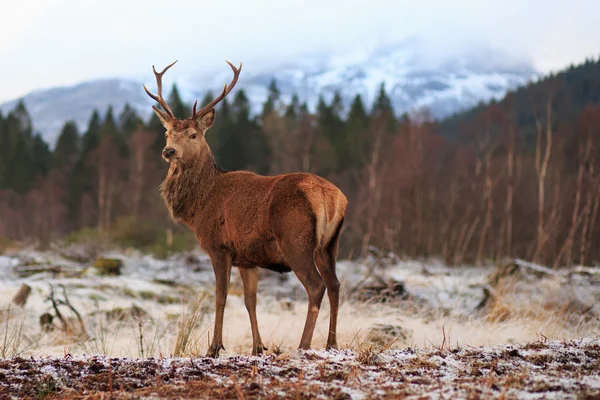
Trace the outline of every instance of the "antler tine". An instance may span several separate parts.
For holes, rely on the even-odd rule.
[[[162,77],[167,70],[175,64],[179,60],[177,60],[167,66],[159,73],[156,70],[154,65],[152,66],[156,79],[157,84],[158,96],[156,96],[149,92],[149,91],[144,84],[143,86],[147,94],[153,99],[159,103],[168,114],[171,118],[175,119],[174,114],[167,103],[162,96]]]
[[[233,88],[237,82],[242,68],[242,64],[241,61],[238,69],[229,61],[225,60],[232,70],[234,75],[233,79],[229,85],[225,85],[222,93],[208,104],[196,112],[196,106],[197,100],[194,105],[191,119],[195,119],[204,114],[211,109],[230,93]]]

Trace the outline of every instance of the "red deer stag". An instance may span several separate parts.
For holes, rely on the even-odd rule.
[[[205,138],[206,131],[213,125],[216,113],[214,107],[231,92],[237,81],[242,67],[237,68],[227,61],[233,72],[233,79],[214,100],[197,111],[195,101],[191,117],[183,120],[176,117],[162,96],[162,76],[175,62],[169,65],[160,74],[152,67],[156,78],[158,94],[153,96],[144,85],[147,94],[161,105],[164,110],[152,107],[166,130],[166,145],[161,155],[170,165],[167,175],[160,187],[161,195],[175,223],[182,222],[195,234],[200,246],[210,256],[216,280],[216,313],[213,338],[207,356],[217,357],[222,348],[222,326],[232,265],[238,267],[243,283],[245,305],[249,314],[253,339],[252,355],[260,354],[265,350],[259,332],[256,314],[256,299],[259,267],[282,273],[293,271],[306,290],[309,302],[306,320],[299,348],[306,349],[310,347],[321,303],[326,289],[330,303],[330,316],[327,348],[337,348],[336,331],[340,286],[336,273],[336,261],[340,233],[346,212],[347,200],[344,194],[333,184],[321,177],[306,173],[293,173],[274,176],[262,176],[249,171],[226,171],[218,167]]]

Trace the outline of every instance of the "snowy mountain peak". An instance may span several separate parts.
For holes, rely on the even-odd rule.
[[[475,46],[445,54],[436,54],[429,51],[427,43],[417,38],[410,38],[400,43],[369,49],[356,49],[345,54],[327,57],[322,55],[300,58],[298,62],[288,63],[253,74],[247,72],[239,81],[236,89],[244,88],[254,111],[258,113],[267,95],[267,88],[272,79],[276,80],[284,101],[289,101],[294,92],[314,110],[320,94],[329,102],[335,92],[341,93],[345,107],[349,106],[354,96],[360,94],[367,107],[371,106],[382,83],[390,96],[397,113],[409,112],[422,107],[428,107],[434,117],[442,117],[473,106],[479,102],[501,97],[509,90],[526,83],[537,75],[531,64],[485,47]],[[53,145],[65,121],[71,119],[76,121],[81,130],[85,129],[93,109],[104,112],[110,104],[119,113],[127,102],[146,118],[150,115],[152,101],[143,91],[142,82],[120,79],[104,79],[86,82],[72,86],[30,92],[23,99],[32,116],[36,131],[41,132],[46,140]],[[202,98],[208,90],[217,91],[231,78],[231,71],[225,69],[211,77],[201,76],[180,76],[176,83],[185,102],[191,102]],[[0,105],[0,109],[5,113],[13,109],[17,99]],[[151,88],[156,84],[149,78],[144,81]]]

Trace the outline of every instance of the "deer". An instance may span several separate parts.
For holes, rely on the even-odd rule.
[[[293,272],[306,290],[308,301],[307,315],[298,349],[309,349],[323,298],[326,290],[330,304],[329,328],[326,349],[337,349],[337,324],[340,284],[336,272],[339,242],[348,203],[347,198],[339,188],[324,178],[307,172],[298,172],[267,176],[244,170],[228,171],[218,166],[205,137],[215,120],[215,106],[227,96],[236,84],[242,69],[242,63],[237,68],[226,60],[233,72],[233,78],[216,98],[196,111],[197,99],[193,105],[191,117],[178,120],[162,96],[162,77],[177,61],[167,65],[160,73],[152,66],[157,86],[157,95],[153,94],[143,85],[147,94],[161,106],[162,110],[153,104],[152,108],[165,129],[166,144],[161,156],[169,165],[167,174],[159,187],[161,196],[173,222],[183,224],[193,232],[201,249],[210,257],[215,278],[215,314],[213,338],[205,356],[216,358],[221,350],[225,350],[223,343],[223,323],[232,267],[238,267],[243,286],[244,303],[249,316],[252,334],[252,355],[260,355],[266,350],[259,332],[256,310],[259,268],[282,273]]]

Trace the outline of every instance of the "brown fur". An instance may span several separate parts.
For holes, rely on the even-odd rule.
[[[321,177],[306,173],[295,173],[273,176],[263,176],[247,171],[224,171],[217,166],[204,136],[215,120],[214,108],[197,119],[178,120],[155,108],[155,110],[166,129],[167,148],[175,153],[169,157],[170,167],[167,175],[160,187],[161,195],[175,222],[183,222],[194,232],[202,249],[211,257],[217,283],[217,308],[214,339],[208,354],[216,357],[222,346],[222,319],[232,265],[249,270],[242,274],[244,285],[246,306],[250,316],[254,341],[253,353],[260,353],[263,349],[256,320],[256,273],[252,271],[259,267],[281,272],[293,271],[305,287],[309,297],[309,309],[300,348],[309,348],[323,295],[327,286],[331,305],[328,348],[336,347],[336,331],[339,285],[335,272],[338,240],[346,211],[347,199],[337,187]]]

